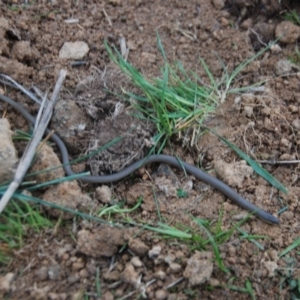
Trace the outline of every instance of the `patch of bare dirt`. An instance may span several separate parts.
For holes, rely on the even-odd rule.
[[[205,72],[199,66],[199,55],[203,58],[216,78],[221,78],[224,71],[220,57],[230,72],[242,62],[251,57],[271,41],[279,37],[278,47],[266,52],[243,71],[235,84],[245,86],[268,79],[263,92],[228,96],[207,125],[256,159],[273,162],[279,160],[298,160],[300,79],[298,66],[289,64],[288,58],[294,55],[300,33],[299,26],[283,22],[282,11],[293,8],[300,14],[298,1],[263,0],[259,1],[186,0],[146,1],[73,1],[35,1],[27,5],[20,1],[0,1],[0,72],[9,75],[29,89],[33,84],[45,92],[53,83],[62,67],[69,71],[60,99],[68,102],[60,111],[59,126],[53,122],[54,128],[66,139],[74,157],[121,135],[125,139],[88,163],[92,173],[99,174],[115,172],[146,154],[155,127],[134,118],[126,103],[116,96],[105,92],[107,88],[119,93],[121,88],[132,89],[129,82],[110,62],[103,43],[105,39],[119,48],[119,38],[124,37],[129,48],[128,61],[148,77],[159,75],[159,68],[163,63],[157,44],[156,35],[158,31],[169,61],[180,60],[185,68],[198,72],[206,81]],[[291,299],[287,287],[280,288],[283,271],[287,266],[287,261],[278,255],[298,237],[300,212],[298,206],[299,185],[298,164],[264,164],[265,168],[288,188],[289,194],[285,195],[272,188],[269,184],[242,164],[234,153],[211,134],[206,133],[195,147],[182,146],[177,140],[174,146],[179,157],[187,162],[199,165],[213,175],[217,175],[257,206],[276,215],[281,208],[288,206],[288,210],[279,216],[282,225],[273,226],[251,217],[241,228],[252,235],[264,235],[269,238],[258,240],[263,247],[259,249],[247,239],[243,239],[236,233],[220,247],[221,255],[230,274],[223,273],[218,267],[211,252],[197,253],[185,244],[159,238],[150,232],[141,232],[139,228],[114,228],[78,220],[47,232],[30,234],[21,250],[15,251],[11,263],[1,267],[0,292],[10,299],[98,299],[98,281],[101,287],[102,299],[204,299],[250,299],[250,295],[230,290],[229,285],[244,287],[247,279],[251,282],[257,299]],[[233,227],[233,221],[245,216],[245,212],[212,188],[177,170],[164,166],[146,166],[131,179],[109,186],[112,191],[105,203],[113,204],[125,198],[127,207],[132,207],[142,195],[143,205],[130,217],[147,222],[158,221],[157,208],[168,224],[197,228],[190,215],[215,222],[221,218],[221,229]],[[84,41],[90,50],[80,63],[59,58],[59,52],[64,42]],[[2,87],[7,95],[26,106],[33,113],[37,113],[38,105],[32,103],[25,96],[6,85]],[[0,103],[14,129],[26,128],[27,124],[12,108]],[[104,206],[96,201],[95,186],[82,191],[89,191],[90,200],[97,209]],[[296,251],[289,256],[295,261],[294,268],[298,268]],[[187,191],[187,197],[177,197],[179,189]],[[59,132],[63,120],[68,125]],[[78,23],[67,22],[78,17]]]

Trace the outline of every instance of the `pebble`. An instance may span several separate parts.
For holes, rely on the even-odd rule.
[[[276,63],[275,70],[276,75],[280,76],[289,74],[290,72],[291,74],[292,68],[291,64],[288,60],[284,59],[281,59],[283,60],[280,60]]]
[[[113,294],[109,291],[108,291],[104,293],[102,297],[102,300],[114,300],[114,298]]]
[[[161,246],[154,246],[150,251],[149,249],[148,255],[150,259],[154,259],[158,257],[161,252],[162,249]]]
[[[98,200],[104,204],[106,204],[110,202],[112,198],[112,194],[111,190],[108,186],[104,185],[100,186],[102,187],[97,187],[96,190],[96,196],[97,200]]]
[[[81,270],[80,270],[79,274],[81,278],[87,278],[89,275],[89,273],[87,269],[85,268]]]
[[[163,300],[168,298],[168,292],[166,290],[160,289],[158,290],[156,290],[155,293],[155,299],[158,300]]]
[[[178,273],[182,269],[180,264],[176,263],[170,263],[169,266],[169,271],[172,273]]]
[[[74,262],[72,266],[72,270],[74,271],[78,271],[84,268],[85,265],[84,262]]]
[[[225,5],[225,1],[223,0],[211,0],[212,3],[217,10],[221,10]]]
[[[78,274],[73,275],[69,276],[67,280],[69,284],[73,284],[81,280],[80,279],[80,278]]]
[[[35,277],[36,277],[38,281],[43,281],[47,279],[48,277],[48,267],[44,266],[41,267],[41,268],[35,271]]]
[[[15,275],[14,273],[8,273],[4,276],[0,276],[0,293],[8,293],[10,291],[12,282]]]
[[[108,281],[115,282],[119,280],[120,280],[120,272],[116,270],[114,270],[110,272],[106,272],[103,274],[103,278]]]
[[[142,261],[138,258],[140,257],[133,257],[130,262],[131,262],[132,265],[137,268],[140,267],[144,266],[143,265]]]
[[[229,257],[228,256],[227,261],[230,265],[235,265],[236,263],[236,258],[234,257]]]
[[[89,51],[89,47],[88,44],[82,41],[78,41],[74,42],[65,42],[59,52],[59,58],[64,59],[68,59],[79,60],[84,58]]]
[[[145,243],[138,239],[130,239],[128,245],[131,251],[139,256],[142,256],[146,254],[149,250],[149,248]]]
[[[166,256],[164,260],[166,260],[164,261],[170,265],[173,261],[174,262],[176,258],[175,255],[171,254],[170,254]]]
[[[233,257],[236,253],[236,248],[232,246],[231,245],[228,249],[228,253],[230,257]]]
[[[164,271],[161,270],[157,271],[154,275],[154,277],[161,280],[165,280],[166,276],[166,273]]]
[[[51,280],[55,280],[59,279],[61,271],[61,267],[58,265],[53,265],[55,266],[50,266],[48,271],[48,275]]]

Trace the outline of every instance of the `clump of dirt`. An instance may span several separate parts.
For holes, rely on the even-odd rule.
[[[115,173],[123,169],[134,162],[144,157],[153,145],[152,136],[153,138],[154,129],[153,124],[140,121],[132,116],[128,112],[124,111],[111,117],[107,117],[103,120],[97,122],[94,129],[94,133],[91,137],[91,140],[89,146],[89,151],[96,149],[101,145],[105,145],[117,138],[121,138],[121,140],[114,145],[89,159],[88,164],[93,175],[101,175],[107,173]]]
[[[134,162],[144,157],[149,151],[154,144],[152,138],[155,133],[155,128],[154,124],[139,118],[139,113],[130,107],[130,102],[120,101],[120,97],[123,97],[123,90],[133,90],[132,85],[126,77],[118,71],[116,71],[116,67],[110,67],[102,74],[95,72],[79,83],[76,89],[76,101],[86,112],[93,120],[93,126],[89,130],[89,137],[84,139],[86,143],[83,147],[86,153],[90,153],[101,146],[104,146],[115,139],[121,139],[116,143],[98,154],[92,156],[88,161],[88,165],[93,175],[101,175],[111,173],[115,173]],[[119,97],[110,93],[110,91],[120,95]]]

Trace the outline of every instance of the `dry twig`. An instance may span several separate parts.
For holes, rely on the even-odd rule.
[[[33,135],[24,152],[23,156],[20,161],[18,166],[13,180],[3,196],[0,201],[0,213],[3,211],[10,199],[13,195],[19,186],[22,182],[25,175],[28,170],[33,159],[37,148],[48,126],[48,124],[51,118],[54,107],[58,98],[58,95],[65,78],[66,74],[66,70],[61,70],[51,98],[48,102],[47,94],[44,96],[42,104],[39,111],[34,130]]]

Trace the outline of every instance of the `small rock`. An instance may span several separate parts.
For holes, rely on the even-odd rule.
[[[276,250],[272,249],[274,250],[270,250],[268,253],[271,260],[277,262],[279,260],[279,256],[278,256],[279,254]]]
[[[64,59],[72,59],[76,60],[83,59],[85,56],[89,51],[89,47],[85,42],[81,41],[77,41],[75,42],[65,42],[59,52],[59,58]]]
[[[137,272],[136,271],[134,267],[129,263],[127,263],[125,268],[121,275],[121,278],[124,283],[126,283],[130,284],[134,286],[137,286],[139,277],[139,273]]]
[[[278,266],[276,262],[272,261],[266,261],[265,260],[264,265],[268,271],[268,275],[269,277],[273,277],[275,276],[275,272],[278,268]]]
[[[225,5],[225,1],[223,0],[211,0],[212,2],[212,3],[217,10],[221,10]]]
[[[112,194],[111,190],[108,186],[104,185],[100,186],[102,187],[97,187],[96,190],[96,196],[97,200],[98,200],[103,203],[106,204],[110,202],[112,198]]]
[[[91,260],[89,261],[88,261],[86,265],[86,269],[88,270],[89,274],[94,275],[97,271],[97,267],[95,261],[96,260]]]
[[[202,252],[196,251],[196,252],[187,262],[187,266],[183,274],[185,278],[189,279],[189,283],[192,287],[203,283],[209,280],[213,271],[212,254],[213,253],[207,252]]]
[[[61,272],[61,267],[58,265],[54,265],[56,266],[50,266],[48,270],[48,275],[51,280],[55,280],[59,279]]]
[[[158,188],[167,198],[176,197],[177,197],[177,191],[179,187],[179,182],[176,184],[173,179],[169,178],[167,178],[163,176],[164,177],[155,177],[155,184]]]
[[[154,264],[157,265],[161,264],[165,262],[165,256],[163,255],[159,255],[158,257],[154,259]]]
[[[166,276],[166,273],[164,271],[161,270],[157,271],[154,275],[154,277],[160,280],[165,280]]]
[[[120,276],[121,276],[120,272],[116,270],[113,271],[104,273],[103,276],[104,279],[111,282],[116,282],[120,280]]]
[[[181,265],[177,263],[170,263],[169,265],[169,269],[171,273],[179,273],[177,272],[181,271]]]
[[[276,28],[275,31],[275,36],[277,39],[278,37],[280,42],[288,44],[295,43],[299,37],[300,35],[300,27],[296,25],[289,21],[284,21],[280,23],[279,23]]]
[[[136,256],[132,258],[131,261],[130,261],[133,266],[137,268],[142,267],[143,265],[142,261],[138,258],[140,257],[136,257]]]
[[[247,18],[249,19],[245,19],[240,25],[240,28],[246,30],[247,30],[253,26],[253,22],[252,18]]]
[[[165,256],[165,259],[164,259],[166,263],[170,265],[170,264],[174,262],[176,258],[174,254],[167,254],[169,255]]]
[[[245,106],[244,108],[244,112],[247,117],[252,117],[253,115],[253,107],[249,106]]]
[[[47,295],[50,300],[59,300],[60,298],[58,294],[57,293],[53,293],[51,292]]]
[[[214,278],[210,278],[209,282],[209,286],[210,285],[214,287],[217,287],[221,285],[220,281],[219,280]]]
[[[167,299],[169,294],[168,291],[161,289],[157,290],[155,292],[155,299],[158,300],[163,300]]]
[[[69,284],[73,284],[80,281],[80,276],[77,274],[73,275],[70,275],[67,280]]]
[[[74,262],[72,265],[72,270],[76,272],[84,268],[85,265],[84,262]]]
[[[141,57],[141,61],[143,65],[148,64],[146,63],[150,63],[152,64],[156,63],[157,58],[155,54],[148,53],[144,52],[142,52]]]
[[[48,267],[44,266],[41,267],[41,268],[35,271],[35,276],[36,276],[38,281],[43,281],[47,279],[48,277]]]
[[[189,180],[183,185],[182,190],[188,193],[189,193],[193,190],[193,186],[194,186],[193,180]]]
[[[136,238],[137,239],[132,239],[132,237],[129,241],[128,245],[130,250],[134,253],[139,256],[143,256],[146,255],[149,250],[149,247],[144,243],[140,240]]]
[[[150,259],[154,259],[158,257],[160,254],[162,249],[161,246],[157,245],[159,246],[154,246],[150,251],[149,249],[148,256]]]
[[[87,269],[84,269],[80,270],[79,274],[81,278],[88,278],[89,277],[89,273]]]
[[[291,63],[287,60],[283,59],[281,60],[280,60],[276,63],[275,70],[276,75],[280,76],[289,74],[291,72],[292,68]]]
[[[275,54],[277,54],[281,52],[282,52],[282,48],[277,44],[273,45],[270,47],[271,52]]]
[[[0,296],[2,293],[2,295],[9,292],[10,291],[12,282],[14,277],[14,273],[8,273],[4,276],[0,276]],[[4,300],[4,297],[3,298]]]
[[[228,19],[224,17],[221,17],[220,20],[221,25],[224,27],[226,27],[230,24]]]
[[[228,254],[231,258],[232,257],[236,255],[236,247],[232,246],[231,245],[228,249]]]
[[[10,124],[7,119],[1,117],[0,122],[0,141],[1,139],[0,148],[0,166],[1,164],[0,173],[0,182],[3,182],[12,179],[15,172],[15,168],[18,160],[17,156],[17,152],[12,141],[12,132],[10,128]]]
[[[109,291],[108,291],[104,293],[102,297],[102,300],[114,300],[114,298],[113,294]]]
[[[288,107],[291,112],[294,113],[298,113],[299,111],[299,107],[296,105],[289,105],[289,107]]]

